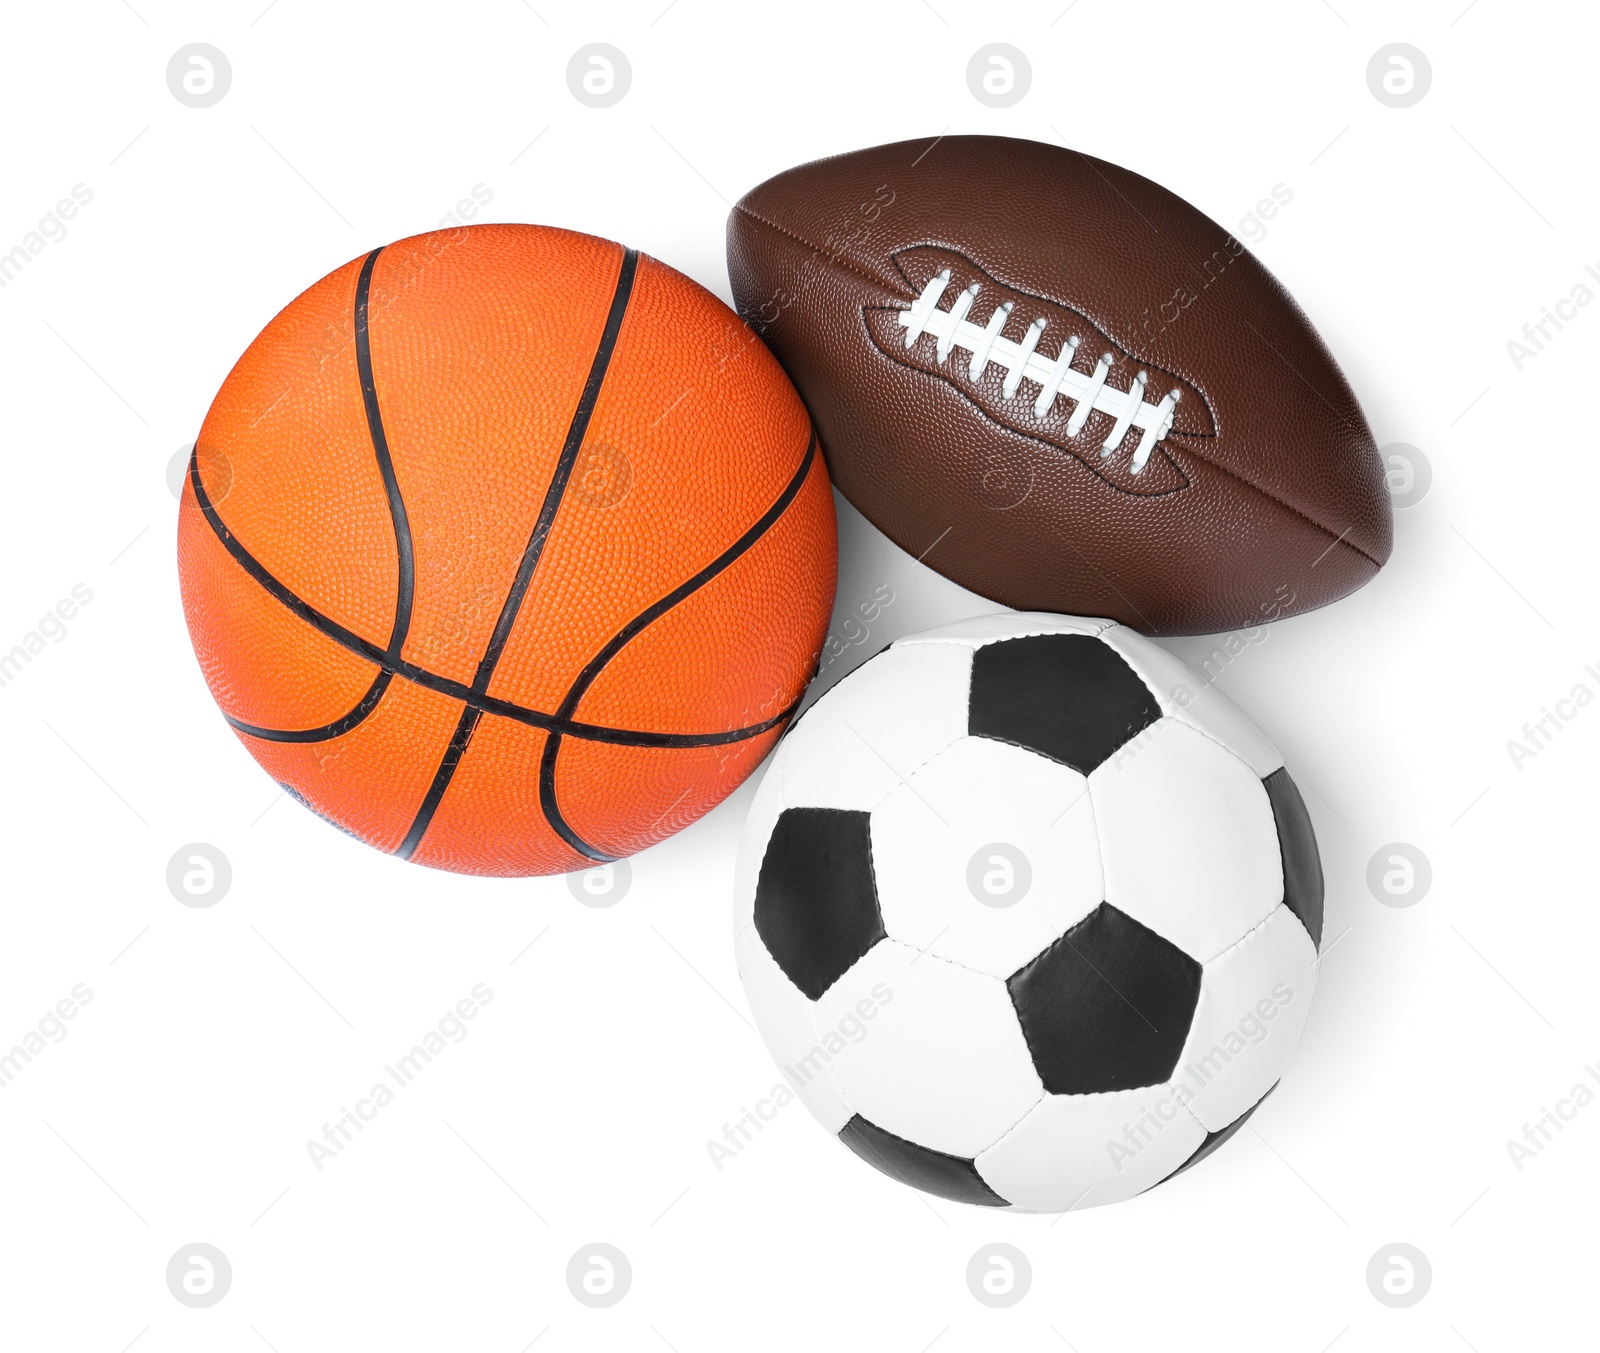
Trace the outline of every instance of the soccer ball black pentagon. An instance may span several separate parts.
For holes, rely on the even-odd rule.
[[[1276,1084],[1299,1038],[1313,993],[1324,885],[1309,816],[1275,749],[1247,718],[1186,665],[1146,638],[1109,621],[1008,613],[970,620],[897,642],[823,695],[783,740],[756,794],[740,852],[735,923],[738,964],[759,1028],[789,1083],[830,1132],[884,1173],[946,1199],[1057,1212],[1129,1198],[1197,1162],[1230,1136]]]

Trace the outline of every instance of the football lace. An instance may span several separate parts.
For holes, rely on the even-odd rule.
[[[1081,341],[1077,335],[1068,337],[1053,360],[1036,351],[1047,320],[1035,319],[1020,342],[1003,337],[1002,331],[1014,307],[1010,300],[998,305],[982,327],[967,318],[981,287],[976,282],[958,294],[947,311],[937,306],[950,284],[951,270],[945,269],[926,284],[917,300],[899,314],[899,324],[906,329],[905,346],[909,350],[925,332],[936,337],[935,358],[943,365],[954,347],[969,352],[968,377],[975,382],[991,361],[1006,369],[1001,396],[1012,399],[1024,378],[1040,387],[1032,406],[1035,419],[1043,421],[1058,395],[1076,404],[1064,430],[1069,438],[1078,436],[1094,408],[1114,417],[1114,425],[1101,446],[1101,458],[1110,457],[1134,426],[1142,433],[1130,463],[1130,472],[1140,474],[1156,446],[1171,430],[1180,393],[1175,387],[1156,404],[1144,400],[1149,373],[1139,370],[1126,392],[1106,383],[1115,355],[1104,351],[1088,374],[1072,366]]]

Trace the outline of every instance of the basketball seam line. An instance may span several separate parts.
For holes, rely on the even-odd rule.
[[[463,710],[423,800],[406,836],[394,852],[398,858],[409,860],[423,837],[467,750],[482,713],[481,709],[467,704]]]
[[[359,273],[354,298],[354,342],[358,375],[369,434],[388,503],[397,549],[397,589],[395,618],[387,651],[397,658],[407,636],[413,611],[415,571],[413,546],[408,517],[393,466],[376,393],[371,356],[368,302],[375,262],[383,250],[382,245],[368,254]],[[261,727],[224,715],[235,729],[268,741],[303,744],[325,741],[352,731],[376,710],[391,681],[393,669],[381,669],[366,693],[346,714],[317,729],[283,730]]]
[[[474,679],[473,690],[484,694],[505,646],[537,566],[583,442],[609,366],[634,283],[638,258],[637,250],[625,250],[610,311],[539,516],[515,578]]]
[[[470,690],[476,695],[485,695],[532,581],[586,435],[614,350],[636,277],[639,252],[625,248],[605,323],[540,511],[484,653],[477,667]],[[409,860],[422,839],[465,753],[480,717],[470,705],[465,707],[425,798],[396,854]]]
[[[616,745],[668,748],[690,748],[735,743],[766,732],[791,716],[799,701],[773,718],[749,726],[716,733],[663,733],[616,727],[557,717],[504,699],[474,693],[468,685],[388,654],[387,650],[357,634],[301,599],[258,561],[229,528],[210,499],[200,475],[197,457],[190,457],[190,484],[204,519],[230,557],[274,599],[320,634],[382,671],[389,671],[420,687],[530,727],[560,731],[564,736]],[[224,715],[233,725],[248,733],[252,728]]]
[[[391,457],[376,390],[370,343],[369,302],[371,280],[377,259],[382,252],[381,246],[369,254],[363,264],[356,287],[354,323],[356,360],[366,419],[375,456],[383,481],[396,541],[397,557],[397,591],[395,619],[388,650],[397,658],[408,634],[413,608],[415,584],[415,561],[408,517]]]
[[[557,709],[557,717],[570,717],[586,692],[608,664],[628,642],[662,615],[701,589],[745,554],[779,521],[804,486],[815,459],[816,437],[812,430],[801,461],[789,482],[757,521],[718,557],[643,611],[621,629],[581,671]]]
[[[629,642],[656,620],[708,584],[752,549],[780,521],[807,481],[816,458],[817,440],[812,428],[801,463],[785,488],[757,521],[716,559],[652,604],[621,628],[578,674],[556,711],[557,717],[570,718],[588,689]],[[554,772],[563,735],[553,731],[548,735],[541,759],[539,786],[541,807],[550,826],[578,851],[604,863],[613,858],[588,844],[565,819],[556,797]]]
[[[735,743],[767,731],[790,716],[798,702],[773,718],[757,724],[720,733],[690,734],[662,733],[614,727],[561,718],[499,698],[475,694],[469,686],[399,659],[391,658],[384,649],[359,636],[303,601],[255,559],[222,521],[199,479],[198,466],[191,462],[191,481],[200,509],[225,550],[271,596],[322,635],[382,670],[389,670],[420,687],[534,728],[559,730],[564,736],[616,745],[687,748]]]
[[[377,706],[395,674],[392,669],[385,667],[380,670],[368,690],[351,710],[339,718],[321,727],[303,730],[282,730],[253,725],[224,713],[224,717],[234,729],[266,741],[305,744],[327,741],[351,731],[366,719]]]

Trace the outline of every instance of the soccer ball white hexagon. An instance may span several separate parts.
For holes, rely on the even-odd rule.
[[[1299,1038],[1312,996],[1322,926],[1323,882],[1310,816],[1267,737],[1205,680],[1156,644],[1110,621],[1008,613],[970,620],[896,642],[820,698],[783,740],[757,792],[740,850],[734,927],[739,968],[760,1030],[790,1085],[829,1131],[882,1172],[935,1195],[979,1205],[1059,1212],[1132,1197],[1202,1159],[1229,1137],[1275,1086]]]

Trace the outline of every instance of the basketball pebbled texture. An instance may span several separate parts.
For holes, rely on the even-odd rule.
[[[1358,403],[1327,348],[1289,295],[1237,240],[1174,194],[1135,173],[1061,147],[1000,137],[954,136],[882,146],[802,165],[760,184],[734,206],[726,236],[735,303],[794,378],[817,426],[838,490],[898,545],[966,588],[1016,609],[1105,615],[1149,634],[1213,633],[1314,609],[1367,583],[1389,556],[1393,524],[1381,461]],[[999,306],[1011,305],[996,338],[1032,351],[1030,371],[1007,387],[1015,350],[997,346],[974,376],[971,351]],[[1137,373],[1144,372],[1143,422],[1172,421],[1148,446],[1142,425],[1117,428]],[[1051,366],[1071,336],[1080,340],[1054,397],[1036,412]],[[940,339],[960,296],[971,287],[966,348]],[[1102,355],[1113,359],[1083,421],[1072,393],[1090,384]]]
[[[228,375],[201,428],[180,505],[179,564],[185,615],[205,679],[237,735],[274,778],[313,810],[374,847],[439,868],[490,875],[550,874],[632,854],[695,820],[733,790],[777,740],[816,664],[834,594],[835,532],[827,474],[803,405],[771,355],[718,299],[669,267],[606,240],[543,227],[485,225],[435,232],[372,251],[319,281],[270,322]]]

